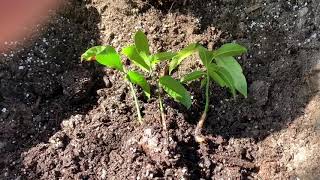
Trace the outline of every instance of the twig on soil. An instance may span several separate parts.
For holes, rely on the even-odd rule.
[[[183,5],[184,7],[186,5],[187,1],[188,0],[184,0]]]
[[[176,1],[173,1],[168,11],[170,13]]]
[[[176,2],[177,1],[173,1],[168,11],[170,13],[173,7]],[[184,6],[186,6],[188,0],[184,0],[183,5]]]
[[[254,164],[254,163],[246,161],[242,159],[226,156],[216,154],[212,156],[214,157],[213,158],[219,162],[224,163],[225,163],[230,166],[236,166],[248,169],[253,169],[257,167]]]

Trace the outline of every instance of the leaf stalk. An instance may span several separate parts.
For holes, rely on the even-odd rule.
[[[136,95],[136,91],[135,93],[134,87],[131,81],[126,77],[125,78],[127,81],[130,87],[131,93],[134,100],[135,105],[138,117],[138,121],[141,125],[143,122],[141,114],[140,109],[140,108],[137,96]],[[127,75],[127,69],[124,67],[123,67],[125,75],[126,73]]]
[[[133,84],[129,81],[128,80],[131,91],[132,96],[133,96],[136,108],[138,117],[138,121],[141,125],[143,122],[140,110],[139,103],[137,98],[136,93],[134,89]]]

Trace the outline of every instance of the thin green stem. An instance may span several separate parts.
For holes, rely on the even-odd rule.
[[[207,80],[206,84],[206,88],[205,97],[206,95],[205,109],[205,111],[204,109],[205,113],[207,113],[209,109],[209,93],[210,79],[208,72],[207,71],[207,75],[206,82]]]
[[[167,75],[168,73],[168,64],[166,64],[165,68],[161,71],[158,81],[158,90],[159,102],[161,117],[161,122],[164,130],[167,134],[167,130],[166,119],[164,109],[162,101],[162,98],[163,90],[160,84],[160,77],[163,76]],[[168,143],[168,138],[167,141]]]
[[[161,94],[162,94],[162,90],[160,84],[158,85],[159,91],[159,97],[158,95],[159,100],[159,104],[161,116],[161,120],[163,127],[165,130],[167,129],[165,119],[166,121],[165,116],[164,110]]]
[[[143,122],[142,119],[140,111],[140,109],[137,97],[132,83],[129,81],[128,80],[131,91],[132,95],[134,99],[135,104],[138,116],[138,120],[140,124],[141,123]]]
[[[142,124],[143,122],[140,110],[140,108],[137,96],[136,97],[136,92],[135,92],[133,84],[131,83],[129,79],[128,80],[126,76],[125,79],[127,80],[130,87],[132,96],[134,100],[135,105],[137,112],[139,124],[140,123]],[[125,75],[126,73],[127,75],[127,71],[125,67],[123,67]]]
[[[166,118],[165,115],[166,117],[164,110],[163,101],[162,103],[162,98],[163,90],[160,85],[160,81],[158,84],[158,90],[159,90],[158,94],[159,102],[159,106],[161,117],[161,121],[163,128],[164,131],[166,135],[165,138],[165,144],[168,144],[169,141],[168,136],[168,131],[166,122]]]

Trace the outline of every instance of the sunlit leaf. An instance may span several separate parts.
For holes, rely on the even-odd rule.
[[[196,52],[197,48],[198,45],[195,43],[193,44],[191,44],[184,48],[179,52],[178,52],[176,56],[174,56],[170,62],[169,67],[169,74],[171,74],[171,73],[183,60],[191,55]]]
[[[176,101],[182,103],[185,107],[189,109],[190,108],[192,103],[190,94],[189,93],[180,82],[174,79],[170,76],[162,76],[159,81],[161,85],[161,86],[168,94],[170,96]]]
[[[161,53],[154,54],[153,57],[152,64],[156,64],[161,61],[167,60],[171,60],[173,57],[177,55],[177,53],[171,52],[159,52]]]
[[[229,43],[222,45],[220,48],[213,52],[213,56],[216,58],[217,57],[236,56],[239,56],[247,52],[247,49],[244,47],[238,44],[234,43]]]
[[[140,30],[138,30],[135,34],[134,39],[135,45],[137,50],[139,54],[143,54],[142,56],[144,55],[149,56],[150,54],[149,46],[147,36]]]
[[[194,71],[186,75],[182,78],[181,78],[180,82],[183,83],[184,83],[195,80],[203,76],[204,75],[206,74],[202,71]]]
[[[106,46],[95,46],[90,48],[87,51],[81,55],[81,61],[86,60],[86,61],[90,61],[96,58],[95,57],[95,56],[106,49]]]
[[[122,49],[122,54],[123,54],[130,60],[135,64],[141,68],[146,71],[149,71],[150,69],[150,67],[141,56],[136,49],[137,48],[133,45],[126,47]]]
[[[82,55],[82,58],[88,61],[92,60],[96,60],[99,63],[105,66],[116,69],[123,72],[123,64],[122,64],[120,56],[115,50],[112,46],[98,46],[91,48]]]
[[[143,90],[145,94],[149,99],[150,97],[150,87],[145,78],[145,77],[137,72],[133,71],[130,71],[127,73],[128,77],[128,78],[132,83],[137,85],[141,87]]]

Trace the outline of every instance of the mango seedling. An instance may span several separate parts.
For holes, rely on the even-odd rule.
[[[96,46],[89,49],[84,53],[83,53],[81,57],[81,61],[85,60],[86,61],[96,61],[101,64],[107,67],[115,69],[121,72],[123,75],[124,80],[129,84],[131,91],[132,96],[134,100],[135,105],[137,112],[138,117],[138,121],[141,123],[143,122],[142,119],[139,105],[135,90],[133,84],[136,84],[140,86],[144,91],[146,96],[150,98],[150,87],[143,75],[135,71],[128,71],[123,64],[120,56],[112,46]]]
[[[199,121],[195,130],[195,140],[200,143],[205,142],[205,137],[201,133],[201,131],[205,122],[209,108],[209,90],[210,84],[212,80],[222,87],[227,87],[235,98],[236,91],[240,92],[243,96],[247,97],[247,83],[241,67],[234,57],[235,56],[239,56],[247,52],[246,48],[238,44],[234,43],[229,43],[224,45],[215,51],[209,51],[202,46],[198,45],[198,50],[200,58],[205,68],[205,71],[195,71],[188,74],[180,80],[183,84],[197,79],[202,78],[201,86],[205,86],[205,105],[204,110]]]
[[[135,33],[134,38],[134,44],[126,47],[122,49],[122,54],[124,54],[127,58],[144,71],[148,73],[151,73],[159,62],[172,59],[172,68],[170,65],[170,73],[173,69],[175,67],[185,58],[190,54],[189,50],[183,50],[179,53],[169,52],[163,52],[152,54],[150,53],[149,44],[147,37],[143,32],[139,30]],[[187,108],[190,108],[191,104],[191,97],[189,93],[180,82],[171,77],[168,73],[165,66],[163,73],[157,77],[156,82],[157,80],[158,90],[159,106],[161,114],[161,119],[164,129],[166,129],[165,115],[162,100],[162,94],[163,90],[171,97],[176,101],[182,104]],[[196,49],[194,45],[193,51]]]

